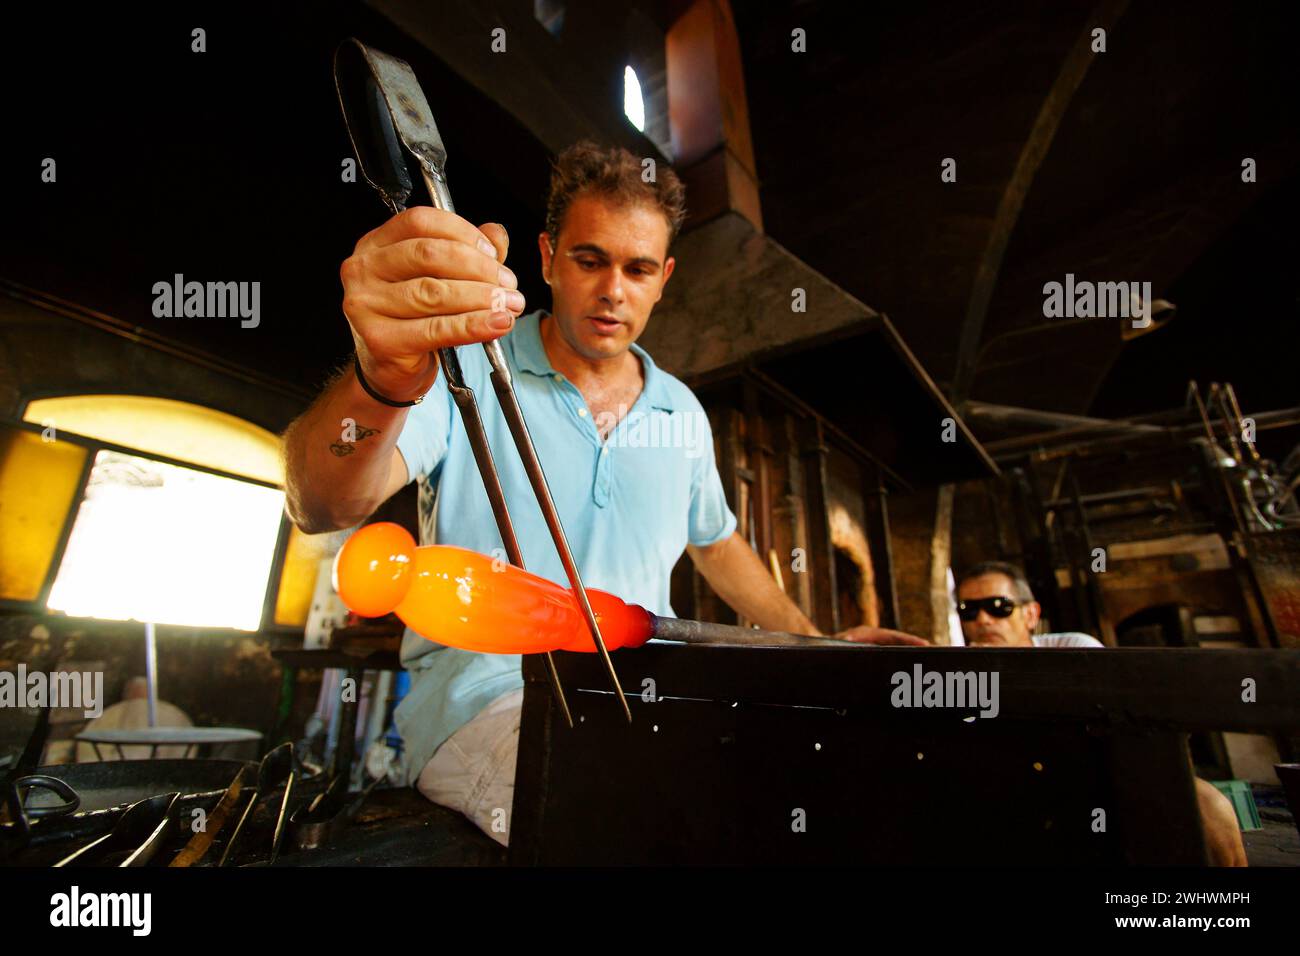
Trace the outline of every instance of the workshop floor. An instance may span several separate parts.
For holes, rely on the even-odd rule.
[[[301,850],[281,856],[276,865],[288,867],[341,866],[498,866],[506,864],[506,850],[458,813],[431,803],[411,787],[374,791],[363,806],[355,822],[339,833],[329,845],[312,850]]]
[[[1300,832],[1287,814],[1284,819],[1280,814],[1261,811],[1262,830],[1243,832],[1243,840],[1250,866],[1271,866],[1300,867]]]
[[[329,846],[282,855],[276,865],[287,867],[344,866],[500,866],[506,863],[506,851],[458,813],[431,803],[412,788],[376,790],[367,801],[354,824],[341,832]],[[1250,866],[1300,867],[1300,833],[1285,810],[1261,808],[1263,829],[1242,833]]]

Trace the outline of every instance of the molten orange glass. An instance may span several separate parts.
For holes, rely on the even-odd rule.
[[[418,547],[410,534],[397,524],[379,523],[363,527],[346,542],[335,561],[336,586],[345,605],[362,616],[377,617],[394,611],[412,630],[438,643],[479,652],[517,654],[562,650],[595,652],[595,644],[571,590],[514,566],[467,549],[443,545]],[[652,617],[645,609],[597,589],[585,589],[608,649],[642,646],[651,635]]]

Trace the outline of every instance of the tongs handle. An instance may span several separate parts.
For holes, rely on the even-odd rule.
[[[351,39],[344,41],[335,56],[335,77],[341,106],[363,172],[395,213],[403,210],[411,189],[406,167],[406,151],[415,158],[434,207],[452,213],[455,209],[445,175],[446,151],[426,99],[409,64]],[[514,392],[505,358],[498,341],[482,343],[492,369],[492,380],[518,451],[572,587],[629,723],[632,715],[587,596]],[[512,563],[522,568],[524,564],[472,389],[465,383],[455,347],[438,349],[438,357],[453,397],[462,415],[501,535]],[[570,728],[573,724],[552,656],[546,655],[553,690]]]
[[[632,720],[631,712],[571,551],[552,495],[515,392],[508,366],[498,340],[482,343],[492,370],[491,379],[535,496],[549,529],[573,591],[628,722]],[[418,157],[423,178],[435,208],[455,212],[443,170],[423,157]],[[503,497],[498,522],[510,526],[510,521]],[[510,561],[522,569],[525,565],[516,545]],[[553,657],[547,652],[548,670],[555,675],[555,685],[559,687]],[[500,485],[493,466],[491,482],[484,471],[485,483]],[[570,727],[573,723],[565,704],[564,708]],[[449,375],[449,388],[454,386]],[[486,434],[482,442],[486,448]]]

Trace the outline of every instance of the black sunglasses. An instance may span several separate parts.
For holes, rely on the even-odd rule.
[[[995,618],[1008,618],[1019,605],[1012,599],[999,596],[989,598],[958,601],[957,610],[959,619],[964,622],[974,622],[982,609]]]

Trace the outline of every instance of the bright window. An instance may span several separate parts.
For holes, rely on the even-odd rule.
[[[53,397],[30,401],[23,417],[41,432],[0,426],[0,599],[43,606],[75,616],[255,630],[262,625],[302,627],[307,617],[318,572],[331,536],[306,536],[286,525],[279,439],[274,433],[235,416],[186,402],[143,396],[102,394]],[[284,549],[279,575],[270,590],[270,614],[262,620],[278,545]],[[93,462],[86,476],[82,462]]]
[[[644,132],[645,126],[645,105],[640,83],[634,69],[630,65],[625,67],[624,78],[625,82],[624,101],[624,108],[626,116],[638,130]]]
[[[103,449],[98,452],[47,606],[73,616],[258,630],[285,502],[281,490]]]

